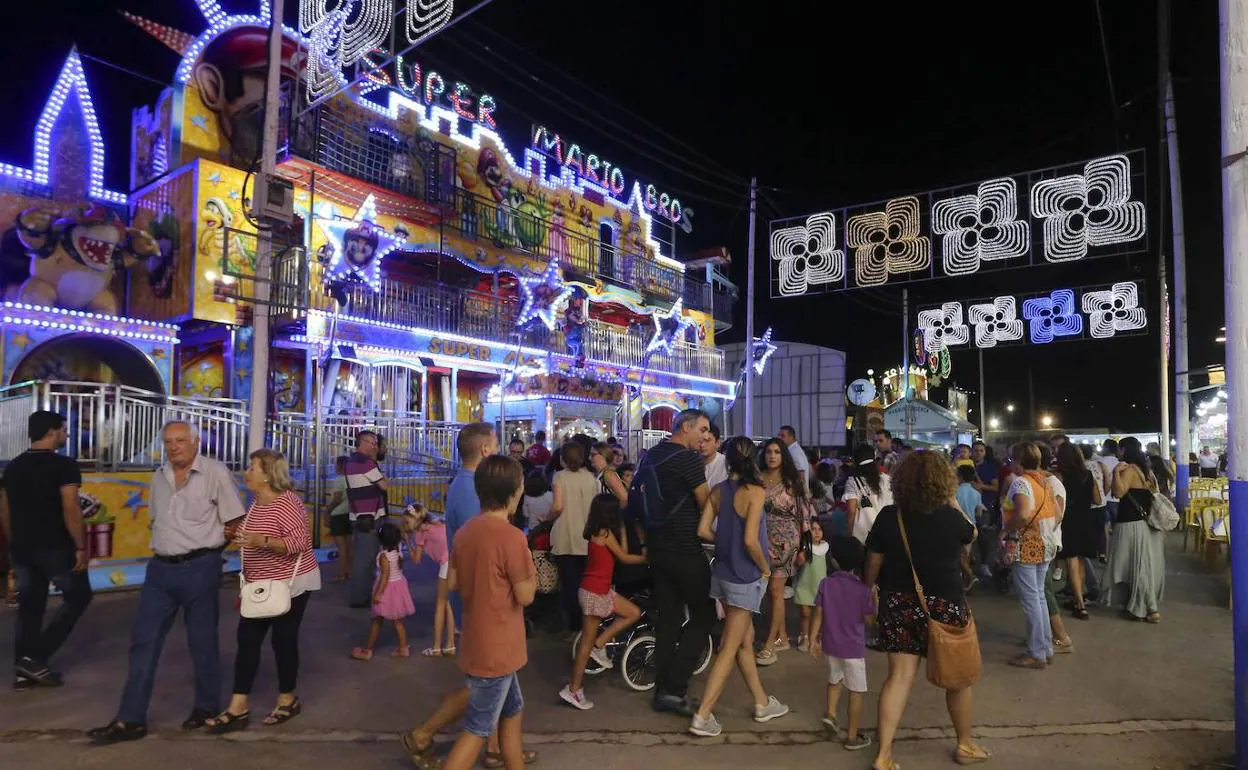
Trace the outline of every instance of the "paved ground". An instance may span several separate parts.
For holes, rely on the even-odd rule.
[[[136,606],[135,594],[101,596],[57,660],[68,681],[62,690],[0,694],[0,767],[95,768],[273,768],[331,761],[340,768],[400,768],[408,765],[394,737],[433,709],[441,693],[459,683],[459,674],[452,660],[392,659],[384,651],[371,663],[352,662],[346,654],[367,630],[366,613],[347,609],[341,586],[330,586],[310,604],[304,628],[300,693],[306,705],[302,717],[280,728],[257,728],[226,738],[180,734],[176,727],[189,710],[191,687],[189,659],[180,626],[170,635],[149,716],[155,735],[134,745],[94,748],[81,739],[82,731],[112,717],[124,678],[128,628]],[[1102,609],[1087,623],[1067,620],[1077,648],[1045,672],[1015,670],[1003,662],[1018,650],[1023,623],[1016,599],[985,592],[973,597],[985,658],[984,678],[976,690],[976,732],[998,757],[997,766],[1015,768],[1213,768],[1233,751],[1230,620],[1225,583],[1176,547],[1171,549],[1163,626],[1129,623]],[[580,713],[560,704],[555,694],[567,674],[569,647],[543,634],[530,642],[530,664],[521,674],[527,701],[525,724],[528,744],[541,750],[545,767],[651,768],[794,767],[811,764],[866,769],[871,751],[854,756],[823,740],[819,728],[823,697],[822,668],[805,656],[789,652],[763,673],[766,686],[793,708],[793,714],[764,726],[747,719],[745,689],[733,679],[718,711],[726,734],[715,741],[685,736],[683,719],[651,713],[645,696],[628,691],[614,674],[589,680],[588,692],[598,708]],[[917,685],[904,720],[898,758],[907,769],[949,767],[950,733],[940,691]],[[424,564],[412,574],[419,621],[409,625],[418,648],[430,638],[432,572]],[[226,670],[233,660],[234,612],[224,591],[221,634]],[[263,709],[275,687],[271,660],[265,660],[256,689],[256,706]],[[875,693],[885,674],[884,657],[870,652],[869,675]],[[0,655],[11,656],[12,632],[7,623],[0,635]],[[867,726],[874,725],[874,693],[866,705]]]

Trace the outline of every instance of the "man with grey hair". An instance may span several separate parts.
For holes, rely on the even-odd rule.
[[[200,439],[192,425],[176,420],[165,425],[162,436],[167,462],[153,474],[150,486],[151,547],[153,552],[141,591],[137,615],[132,626],[128,675],[116,718],[107,725],[88,731],[89,738],[101,743],[137,740],[147,735],[147,712],[163,643],[180,609],[183,613],[195,677],[195,697],[191,715],[181,724],[184,730],[198,729],[219,711],[220,667],[218,644],[218,600],[222,566],[222,551],[245,514],[234,477],[223,463],[200,455]]]

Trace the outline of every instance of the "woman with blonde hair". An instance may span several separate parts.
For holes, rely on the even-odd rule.
[[[208,730],[218,734],[244,729],[250,721],[249,698],[259,663],[261,646],[270,629],[278,676],[277,705],[262,722],[266,725],[281,724],[301,713],[301,704],[295,692],[299,665],[298,634],[310,595],[322,586],[304,503],[295,492],[286,457],[276,450],[262,449],[252,453],[243,481],[255,498],[235,539],[240,551],[243,581],[247,583],[270,580],[288,582],[291,598],[289,611],[281,615],[264,618],[239,618],[233,688],[229,706],[208,723]]]
[[[976,529],[954,504],[957,483],[950,461],[932,451],[915,451],[907,453],[891,471],[891,488],[895,504],[881,509],[867,539],[864,583],[879,589],[878,608],[879,644],[888,657],[888,675],[880,693],[878,709],[879,752],[873,765],[874,770],[896,770],[900,767],[892,758],[892,743],[928,643],[928,619],[915,588],[914,573],[923,587],[924,599],[932,620],[962,628],[970,623],[970,611],[965,598],[960,567],[963,548],[973,541]],[[986,762],[992,755],[972,740],[972,689],[946,690],[946,704],[957,738],[955,759],[960,765]]]

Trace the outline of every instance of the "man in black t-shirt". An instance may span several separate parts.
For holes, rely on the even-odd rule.
[[[65,418],[51,411],[36,411],[29,416],[28,426],[31,448],[7,464],[0,485],[0,522],[10,546],[19,585],[19,602],[15,638],[15,688],[20,690],[38,686],[60,686],[62,677],[48,666],[48,660],[60,648],[91,601],[93,595],[86,572],[88,558],[85,546],[85,529],[79,504],[81,473],[75,461],[58,453],[67,441]],[[46,628],[42,627],[50,583],[61,591],[63,602]]]
[[[697,531],[701,511],[709,496],[704,463],[698,451],[711,429],[708,414],[696,409],[687,409],[675,415],[672,436],[649,450],[643,462],[655,468],[664,505],[668,507],[662,526],[647,533],[647,553],[654,581],[654,594],[658,616],[656,624],[656,688],[653,703],[655,711],[671,711],[690,717],[694,710],[687,697],[688,683],[703,651],[715,616],[714,606],[709,597],[711,573]],[[686,607],[689,614],[688,626],[681,633]]]

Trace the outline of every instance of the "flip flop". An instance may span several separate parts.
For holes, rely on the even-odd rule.
[[[281,724],[292,719],[300,714],[302,710],[302,705],[300,699],[296,698],[289,704],[278,704],[263,721],[263,725],[272,726]]]
[[[959,745],[955,752],[955,762],[960,765],[967,765],[978,764],[986,762],[993,757],[992,753],[983,747],[976,744],[971,744],[967,745]]]
[[[894,760],[888,759],[881,765],[878,760],[872,765],[872,770],[901,770],[901,765]]]
[[[421,655],[424,657],[431,658],[442,657],[444,653],[442,649],[434,647],[422,650]]]

